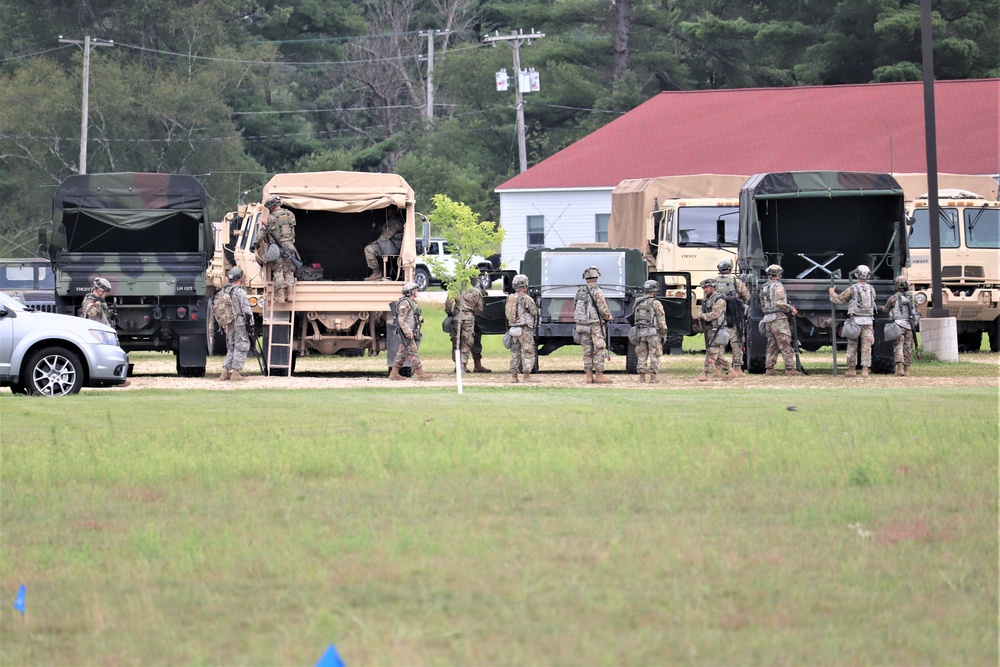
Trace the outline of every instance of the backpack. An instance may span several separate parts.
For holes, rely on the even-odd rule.
[[[724,296],[726,303],[726,327],[733,327],[743,320],[745,311],[743,301],[734,293]]]
[[[634,308],[634,321],[636,326],[640,328],[646,328],[655,326],[655,316],[653,308],[654,297],[640,297]]]
[[[213,300],[213,314],[216,320],[221,327],[227,326],[236,320],[236,309],[230,294],[232,286],[230,285],[223,288],[223,290],[217,294]]]

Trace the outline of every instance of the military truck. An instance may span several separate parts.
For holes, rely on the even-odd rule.
[[[612,192],[612,211],[608,226],[609,244],[615,247],[637,248],[641,251],[650,271],[688,273],[696,290],[691,302],[694,315],[700,313],[703,295],[697,286],[703,279],[717,276],[719,262],[726,259],[735,260],[739,219],[739,191],[747,177],[740,175],[701,174],[624,180]],[[666,284],[665,291],[675,297],[683,296],[681,284]],[[668,347],[680,349],[682,337],[670,334]]]
[[[54,293],[54,278],[49,260],[42,258],[0,258],[0,289],[36,312],[56,312]]]
[[[763,315],[759,298],[760,288],[767,279],[766,266],[777,263],[784,268],[784,284],[790,301],[799,311],[793,331],[802,348],[811,351],[830,344],[834,354],[846,341],[836,332],[847,316],[847,304],[835,306],[829,301],[828,288],[845,289],[856,266],[863,264],[871,268],[869,283],[875,288],[880,305],[893,291],[893,279],[908,260],[903,191],[890,174],[830,171],[761,173],[751,177],[741,190],[738,253],[741,277],[752,291],[747,324],[745,363],[750,373],[764,372],[766,342],[758,328]],[[886,374],[894,369],[892,344],[882,338],[887,315],[876,313],[872,371]]]
[[[535,331],[536,354],[534,371],[538,369],[538,358],[567,345],[578,345],[574,340],[576,325],[574,318],[575,294],[583,283],[582,273],[588,266],[597,266],[601,273],[598,283],[605,295],[613,318],[607,325],[608,350],[626,358],[626,372],[637,373],[638,360],[634,345],[628,341],[628,332],[632,324],[632,312],[636,297],[642,294],[642,285],[648,279],[658,280],[659,288],[658,299],[663,303],[669,332],[687,334],[691,333],[691,275],[683,272],[649,272],[640,250],[629,248],[564,247],[562,248],[528,248],[520,265],[520,273],[527,275],[530,283],[529,293],[539,306],[540,314]],[[489,296],[484,298],[484,313],[476,319],[485,334],[504,334],[507,330],[504,306],[507,296]],[[511,283],[516,271],[502,271],[504,294],[514,293]],[[666,284],[682,286],[681,296],[665,295]]]
[[[58,312],[75,315],[97,276],[108,280],[113,288],[108,300],[121,347],[127,351],[161,351],[175,354],[177,371],[181,376],[203,377],[206,363],[205,321],[207,313],[205,272],[214,251],[207,192],[195,177],[187,175],[129,172],[69,176],[57,188],[53,197],[53,235],[48,243],[43,229],[39,236],[52,262]]]
[[[983,332],[988,334],[990,351],[1000,352],[1000,206],[997,182],[993,177],[955,174],[938,174],[938,201],[942,291],[940,307],[956,320],[959,348],[975,352],[981,348]],[[911,265],[904,271],[912,284],[921,314],[925,316],[933,303],[931,283],[929,205],[926,173],[894,175],[904,188],[910,225],[909,242]]]
[[[401,176],[390,174],[332,171],[276,175],[264,186],[262,199],[278,194],[296,219],[296,246],[306,272],[300,272],[289,303],[275,303],[269,265],[260,265],[255,252],[268,211],[259,203],[244,205],[217,224],[216,235],[225,242],[217,251],[207,276],[214,292],[226,284],[226,274],[234,263],[244,271],[244,283],[263,338],[263,355],[269,375],[292,375],[297,358],[314,354],[375,355],[387,350],[387,367],[392,363],[397,343],[391,305],[401,297],[403,283],[412,280],[416,260],[414,192]],[[399,254],[383,255],[385,280],[365,281],[369,273],[364,254],[365,246],[376,239],[389,216],[397,213],[404,218],[404,233]],[[209,339],[218,340],[217,331]]]

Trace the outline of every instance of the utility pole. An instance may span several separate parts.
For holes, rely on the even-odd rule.
[[[522,44],[526,43],[530,44],[531,40],[545,37],[544,33],[536,33],[532,29],[532,33],[526,35],[521,31],[505,36],[494,35],[485,37],[483,42],[493,42],[504,41],[510,43],[513,49],[513,57],[514,75],[519,80],[515,90],[516,96],[517,126],[519,155],[520,161],[520,172],[527,171],[526,147],[523,102],[520,80],[520,63],[519,50]]]
[[[87,174],[87,148],[89,117],[89,84],[90,52],[91,46],[114,46],[113,40],[102,40],[95,37],[92,41],[90,36],[86,36],[84,41],[65,39],[60,34],[58,42],[63,43],[82,45],[84,51],[83,70],[82,105],[80,152],[78,174]]]
[[[428,123],[432,122],[434,117],[433,102],[433,81],[434,59],[434,37],[438,35],[443,35],[447,36],[452,31],[448,30],[428,30],[417,33],[420,35],[426,35],[428,40],[428,53],[427,58],[428,62],[427,79],[427,91],[426,116]]]

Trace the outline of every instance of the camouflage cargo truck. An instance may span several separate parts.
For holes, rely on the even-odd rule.
[[[55,295],[59,312],[75,315],[97,276],[110,281],[113,291],[108,299],[121,347],[127,351],[149,350],[175,353],[177,372],[182,376],[203,377],[206,363],[205,319],[208,314],[206,300],[206,270],[213,253],[212,227],[209,220],[207,191],[195,177],[187,175],[127,172],[70,176],[61,183],[53,196],[53,233],[47,248],[55,277]]]
[[[827,171],[756,174],[741,188],[738,260],[741,277],[752,291],[747,323],[745,364],[751,373],[764,372],[766,343],[758,328],[763,315],[759,299],[760,287],[767,281],[766,266],[777,263],[784,268],[784,282],[789,302],[800,311],[794,320],[793,332],[804,350],[816,350],[826,345],[842,347],[847,341],[837,334],[847,315],[847,304],[834,307],[829,300],[828,288],[833,285],[840,293],[850,282],[851,272],[861,263],[871,268],[870,283],[877,292],[879,306],[893,293],[893,279],[908,262],[903,190],[890,174]],[[872,371],[886,374],[894,369],[892,343],[883,339],[883,327],[888,320],[886,314],[876,313]]]
[[[216,236],[222,243],[207,273],[212,292],[226,284],[226,273],[234,263],[244,271],[244,283],[263,338],[263,355],[269,375],[290,375],[294,370],[296,358],[317,354],[360,355],[387,352],[387,368],[392,362],[397,344],[391,305],[401,297],[403,283],[412,280],[416,259],[414,192],[402,177],[392,174],[333,171],[276,175],[264,186],[262,199],[278,194],[296,219],[296,248],[303,263],[289,303],[273,303],[273,286],[268,265],[260,265],[255,252],[268,211],[259,203],[245,205],[216,224]],[[398,214],[404,219],[404,233],[398,254],[384,254],[385,280],[365,281],[370,273],[364,255],[364,247],[377,239],[388,216]]]
[[[529,292],[540,308],[540,318],[535,330],[536,355],[534,367],[537,371],[539,356],[545,356],[566,345],[578,345],[574,340],[576,325],[574,318],[575,294],[583,283],[582,273],[588,266],[597,266],[601,273],[598,285],[602,288],[613,317],[607,326],[609,351],[626,358],[626,372],[637,373],[638,360],[634,345],[628,341],[628,332],[633,322],[633,309],[636,297],[642,294],[642,285],[648,279],[658,280],[659,300],[663,303],[669,332],[684,335],[691,334],[691,277],[687,272],[647,272],[647,264],[639,249],[625,248],[570,247],[566,248],[532,248],[527,250],[520,266],[520,272],[529,278]],[[504,307],[506,296],[492,296],[484,298],[484,313],[476,319],[485,334],[504,334],[507,329]],[[515,271],[503,271],[504,294],[514,293],[511,284]],[[664,296],[666,285],[681,285],[680,295]]]

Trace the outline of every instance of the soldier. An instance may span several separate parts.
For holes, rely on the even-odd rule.
[[[722,298],[727,300],[727,311],[730,307],[730,300],[736,299],[744,306],[740,310],[740,316],[734,320],[732,326],[728,326],[729,334],[729,344],[731,348],[732,355],[729,373],[725,376],[725,380],[730,380],[745,376],[742,372],[744,338],[743,333],[744,319],[743,314],[750,298],[749,288],[737,277],[732,275],[733,261],[728,259],[718,262],[718,268],[719,274],[716,279],[716,291]]]
[[[716,291],[716,279],[704,279],[700,284],[704,294],[702,305],[702,311],[698,318],[705,323],[706,356],[703,367],[703,372],[699,378],[701,382],[707,381],[710,373],[714,371],[714,377],[719,379],[722,375],[722,369],[725,364],[723,357],[728,336],[728,332],[725,324],[726,302]]]
[[[471,348],[471,354],[473,362],[473,367],[472,372],[477,373],[489,373],[493,371],[482,364],[482,330],[477,320],[475,321],[473,344]],[[487,291],[480,282],[474,281],[483,297],[488,295]]]
[[[474,343],[475,318],[483,312],[483,299],[478,287],[471,283],[464,287],[457,298],[449,293],[445,303],[445,313],[452,317],[453,324],[450,335],[452,343],[452,351],[459,347],[462,368],[463,372],[468,372],[467,366],[471,349]]]
[[[587,285],[580,286],[575,297],[574,318],[577,325],[576,329],[583,351],[583,360],[586,383],[598,383],[607,384],[612,383],[612,379],[604,377],[605,352],[607,345],[605,334],[605,323],[613,318],[602,290],[597,285],[597,280],[601,274],[596,266],[590,266],[582,273]]]
[[[791,334],[786,313],[791,313],[793,317],[797,315],[797,309],[788,303],[784,287],[780,280],[784,269],[775,263],[767,267],[768,281],[760,290],[760,301],[764,315],[763,320],[767,342],[765,366],[765,375],[776,375],[775,368],[778,353],[781,353],[784,363],[786,376],[800,375],[801,373],[795,368],[793,352],[791,346]]]
[[[98,277],[94,280],[92,291],[85,296],[78,312],[79,316],[111,326],[110,311],[105,298],[111,291],[111,287],[110,282],[103,278]]]
[[[417,379],[422,380],[430,379],[432,375],[424,371],[419,357],[418,350],[421,334],[421,328],[423,321],[421,310],[414,297],[419,291],[417,285],[412,282],[408,282],[403,285],[402,292],[403,296],[396,302],[396,316],[397,330],[400,341],[400,346],[396,353],[389,379],[399,381],[406,379],[399,372],[405,361],[409,361]]]
[[[230,297],[235,313],[235,319],[225,326],[227,351],[219,381],[245,381],[245,377],[241,375],[250,346],[250,338],[254,336],[254,324],[253,313],[245,290],[243,286],[243,271],[239,267],[235,267],[228,272],[229,285],[223,288],[222,293]]]
[[[895,376],[906,376],[912,362],[911,352],[914,342],[914,331],[920,316],[916,309],[914,292],[909,291],[910,284],[906,276],[900,275],[894,279],[895,293],[889,297],[885,305],[881,308],[881,312],[888,312],[890,317],[902,330],[902,335],[894,341]]]
[[[394,211],[389,216],[382,227],[380,235],[373,241],[364,247],[365,260],[372,274],[364,279],[368,281],[384,279],[383,268],[381,262],[383,254],[392,255],[398,255],[401,248],[404,229],[404,221],[398,211]]]
[[[263,203],[270,213],[261,228],[261,238],[260,242],[266,244],[272,241],[267,232],[273,233],[274,237],[293,254],[298,255],[295,245],[295,229],[296,221],[293,213],[282,207],[282,198],[277,195],[270,195]],[[291,301],[290,294],[295,284],[295,266],[291,259],[280,255],[277,260],[271,263],[271,274],[274,285],[274,299],[276,303],[286,303]]]
[[[876,296],[875,289],[866,282],[870,275],[870,268],[865,265],[859,265],[853,272],[858,281],[839,294],[835,293],[835,287],[829,287],[830,302],[841,305],[849,300],[848,315],[860,329],[859,338],[848,338],[847,351],[847,376],[855,376],[858,359],[858,346],[860,340],[861,348],[861,377],[868,377],[871,364],[871,349],[874,342],[873,322]]]
[[[515,292],[507,297],[505,305],[505,311],[508,327],[518,327],[521,331],[520,335],[514,336],[511,349],[510,371],[512,376],[511,383],[519,383],[519,373],[523,373],[523,381],[532,383],[531,372],[534,366],[535,356],[535,347],[533,333],[538,310],[534,300],[526,293],[529,286],[529,278],[523,274],[516,274],[511,282]]]
[[[637,366],[640,382],[646,382],[646,373],[648,368],[650,383],[659,383],[657,376],[659,372],[663,338],[668,334],[663,305],[655,297],[658,288],[656,280],[646,280],[643,286],[643,295],[637,299],[633,309],[634,319],[634,325],[637,329],[639,341],[636,345],[637,361]]]

